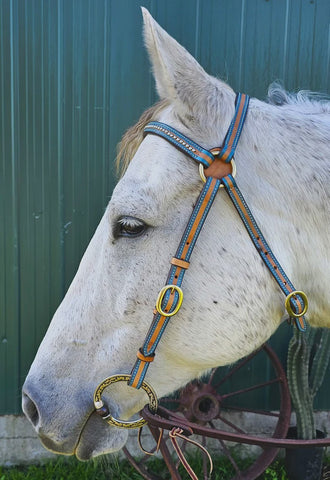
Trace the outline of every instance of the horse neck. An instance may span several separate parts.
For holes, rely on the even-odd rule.
[[[330,140],[329,131],[329,116],[304,114],[297,105],[296,111],[293,106],[277,107],[252,99],[247,121],[244,127],[242,138],[237,151],[237,158],[238,168],[243,171],[242,182],[249,189],[251,184],[255,187],[256,181],[265,183],[274,194],[273,186],[282,196],[286,195],[289,202],[294,200],[293,189],[299,191],[301,187],[307,186],[316,171],[325,170],[325,161]]]

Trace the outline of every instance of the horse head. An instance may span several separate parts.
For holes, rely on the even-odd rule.
[[[82,259],[76,275],[65,297],[54,316],[29,372],[23,388],[23,408],[47,449],[64,454],[75,454],[82,460],[120,449],[126,441],[127,431],[108,426],[95,412],[92,393],[103,378],[119,373],[129,373],[149,326],[158,292],[164,284],[169,265],[202,185],[197,166],[189,157],[159,136],[142,134],[144,127],[151,119],[170,125],[208,150],[221,145],[235,110],[235,93],[226,83],[207,74],[194,58],[156,23],[143,8],[145,42],[149,53],[160,101],[143,115],[138,124],[127,132],[121,144],[122,167],[125,171],[117,185],[102,219]],[[215,366],[232,363],[262,345],[279,326],[285,313],[282,294],[257,254],[234,208],[222,190],[217,196],[198,240],[184,286],[184,299],[181,309],[169,323],[157,350],[157,355],[147,374],[147,379],[160,397],[173,391]],[[329,109],[318,116],[316,106],[296,105],[288,99],[285,105],[277,106],[252,99],[248,115],[236,153],[237,178],[275,252],[287,271],[312,299],[309,320],[316,325],[327,326],[328,296],[325,279],[328,271],[326,201],[326,171],[325,156],[329,143]],[[113,415],[126,419],[137,413],[146,403],[145,393],[118,383],[103,393]]]

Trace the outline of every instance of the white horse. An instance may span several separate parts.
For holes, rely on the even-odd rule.
[[[147,135],[143,140],[143,126],[152,119],[169,124],[207,149],[221,145],[234,111],[235,92],[218,78],[210,77],[190,54],[172,38],[143,10],[146,44],[151,60],[157,88],[161,101],[143,115],[138,124],[125,134],[121,150],[127,170],[117,185],[104,215],[84,255],[75,278],[53,319],[32,365],[23,389],[23,408],[46,447],[52,451],[84,459],[120,449],[126,441],[128,431],[108,426],[94,411],[93,390],[105,377],[119,373],[129,373],[150,324],[157,294],[165,282],[170,263],[202,185],[196,163],[159,136]],[[329,182],[330,105],[325,101],[286,97],[280,92],[282,106],[251,99],[247,118],[236,153],[237,181],[274,252],[297,289],[305,291],[310,301],[307,320],[314,326],[329,326]],[[181,310],[170,322],[158,347],[155,360],[149,369],[146,378],[160,397],[184,385],[212,367],[232,363],[259,347],[274,333],[284,316],[284,296],[261,260],[226,193],[221,188],[198,240],[183,286],[184,300]],[[112,414],[128,419],[148,402],[145,393],[122,384],[116,384],[104,392]]]

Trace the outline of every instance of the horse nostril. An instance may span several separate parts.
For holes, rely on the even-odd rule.
[[[39,413],[36,405],[35,404],[27,394],[23,392],[23,410],[26,416],[30,421],[33,425],[36,428],[39,422]]]

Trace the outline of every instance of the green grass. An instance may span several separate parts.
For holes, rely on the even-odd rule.
[[[0,467],[0,480],[21,480],[25,479],[34,480],[141,480],[142,478],[127,461],[105,460],[94,461],[82,463],[74,459],[61,459],[38,466],[34,465],[17,468],[8,468]],[[233,476],[233,472],[229,462],[225,459],[215,459],[214,464],[214,471],[212,475],[212,480],[230,480]],[[282,463],[278,461],[268,468],[260,478],[260,480],[288,480]],[[166,469],[162,460],[154,459],[149,459],[148,464],[150,471],[156,474],[164,480],[170,480],[170,476]],[[197,458],[191,458],[191,464],[199,478],[202,478],[201,460]],[[189,478],[181,466],[180,473],[183,480],[187,480]]]
[[[60,457],[58,460],[49,462],[42,465],[34,465],[12,468],[5,468],[0,466],[0,480],[115,480],[143,480],[143,477],[137,473],[135,469],[125,460],[118,461],[115,457],[101,457],[99,459],[88,462],[80,462],[74,458]],[[231,480],[234,476],[234,471],[229,461],[226,457],[213,457],[214,464],[214,468],[211,480]],[[282,460],[277,460],[269,467],[265,471],[257,480],[289,480]],[[170,475],[162,459],[154,458],[150,458],[147,463],[150,472],[156,475],[163,480],[170,480]],[[199,479],[203,479],[202,468],[202,462],[200,454],[190,458],[189,461]],[[181,465],[179,469],[182,480],[189,480],[190,478]],[[240,460],[240,467],[242,471],[251,464],[251,460],[246,460],[245,466]],[[324,458],[324,463],[330,466],[330,457]]]

